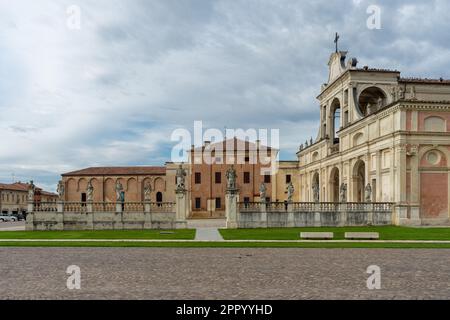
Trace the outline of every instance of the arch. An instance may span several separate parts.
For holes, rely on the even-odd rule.
[[[144,190],[147,183],[150,184],[150,185],[152,189],[151,188],[152,192],[154,190],[153,187],[152,181],[151,177],[146,177],[142,180],[141,187],[141,199],[144,200]],[[152,193],[151,191],[150,196]]]
[[[95,178],[91,178],[90,181],[94,189],[93,196],[93,201],[95,202],[99,202],[103,201],[101,195],[100,185],[99,181]]]
[[[361,132],[356,133],[353,137],[353,147],[355,147],[364,143],[364,134]]]
[[[87,189],[87,185],[88,183],[86,179],[84,178],[80,178],[78,181],[77,189],[78,187],[77,191],[81,193],[85,193]]]
[[[319,158],[319,154],[317,151],[313,153],[312,156],[312,162],[314,162],[318,160]]]
[[[129,178],[127,181],[127,187],[126,185],[127,195],[127,201],[131,202],[135,202],[140,201],[140,197],[138,194],[138,189],[137,180],[134,178]]]
[[[67,180],[66,187],[66,200],[71,202],[75,201],[79,201],[78,192],[78,185],[77,181],[73,178],[71,178]]]
[[[155,179],[154,184],[154,188],[153,190],[157,191],[155,192],[161,191],[159,192],[164,192],[165,190],[165,180],[160,177],[159,177]]]
[[[311,201],[312,201],[316,202],[317,200],[320,201],[320,177],[318,172],[315,172],[312,179],[311,186]],[[317,197],[318,195],[318,199],[315,199],[315,193],[318,192]],[[317,190],[319,191],[316,191]]]
[[[445,132],[447,131],[446,120],[441,117],[437,116],[429,116],[424,119],[424,131],[431,132]]]
[[[365,178],[365,172],[366,166],[364,161],[362,160],[358,160],[355,164],[353,168],[353,201],[356,202],[364,202],[364,191],[366,183]]]
[[[375,86],[370,86],[361,91],[358,98],[357,110],[359,114],[363,117],[369,115],[383,107],[387,105],[387,95],[384,90],[379,87]]]
[[[340,102],[338,98],[334,98],[330,108],[330,113],[332,121],[331,123],[330,130],[330,136],[332,140],[333,144],[335,144],[339,143],[339,140],[337,136],[337,132],[340,130],[341,124],[341,114],[340,116],[341,110],[341,106]]]
[[[104,190],[105,202],[116,202],[115,183],[113,179],[111,178],[107,178],[104,183]]]
[[[340,201],[339,196],[340,179],[339,170],[336,166],[331,171],[329,181],[329,201],[332,202],[338,203]]]

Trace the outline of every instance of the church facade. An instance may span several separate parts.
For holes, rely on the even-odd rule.
[[[420,79],[402,78],[399,71],[393,70],[373,69],[366,67],[358,68],[356,59],[346,60],[346,52],[341,51],[332,54],[329,63],[329,78],[327,83],[322,86],[318,99],[320,104],[320,126],[316,140],[301,146],[297,155],[299,163],[298,167],[300,198],[304,201],[337,202],[391,202],[395,204],[395,223],[406,225],[449,223],[450,195],[450,81],[441,79]]]

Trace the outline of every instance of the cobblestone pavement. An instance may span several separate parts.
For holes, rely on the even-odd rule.
[[[210,248],[189,249],[177,248],[0,248],[0,297],[6,299],[300,299],[450,299],[450,250],[429,250],[343,249],[218,249]],[[382,290],[368,290],[366,286],[367,275],[366,270],[369,265],[378,265],[381,269]],[[81,290],[67,290],[66,285],[67,277],[66,268],[70,265],[78,265],[81,269]]]

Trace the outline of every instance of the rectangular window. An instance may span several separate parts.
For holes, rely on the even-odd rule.
[[[221,184],[221,172],[216,172],[215,175],[215,183],[217,184]]]
[[[197,209],[201,209],[201,198],[195,198],[195,208]]]
[[[249,163],[250,162],[250,158],[251,157],[247,156],[245,158],[245,163]]]
[[[201,173],[197,172],[196,174],[195,172],[195,184],[201,184]]]
[[[264,175],[264,183],[268,183],[267,184],[271,183],[271,176],[269,175]]]
[[[250,198],[248,197],[244,197],[244,203],[249,203],[250,202]]]
[[[271,201],[270,197],[266,197],[266,203],[270,203]]]
[[[250,172],[244,172],[244,184],[249,184],[250,182]]]
[[[216,198],[215,201],[215,205],[216,209],[221,209],[221,198]]]
[[[286,184],[292,183],[291,182],[291,175],[289,174],[290,175],[286,175]]]
[[[81,193],[81,202],[86,202],[86,193]]]

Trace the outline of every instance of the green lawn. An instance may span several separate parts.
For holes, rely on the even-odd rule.
[[[389,226],[383,227],[332,227],[310,228],[280,228],[258,229],[223,229],[219,230],[225,240],[300,240],[300,232],[334,232],[334,239],[344,239],[344,232],[379,232],[380,236],[380,240],[450,240],[450,228],[414,228]]]
[[[388,248],[395,249],[450,249],[450,244],[416,243],[418,244],[398,243],[324,243],[310,242],[306,243],[290,242],[269,242],[265,243],[247,242],[158,242],[152,242],[148,243],[136,242],[59,242],[17,242],[0,242],[0,247],[148,247],[158,247],[163,248],[167,247],[188,248],[323,248],[327,249],[338,248],[361,248],[384,249]]]
[[[189,240],[193,240],[195,237],[195,229],[180,229],[178,230],[116,230],[94,231],[10,231],[0,232],[0,239],[78,239],[151,239],[166,240],[170,239]]]

